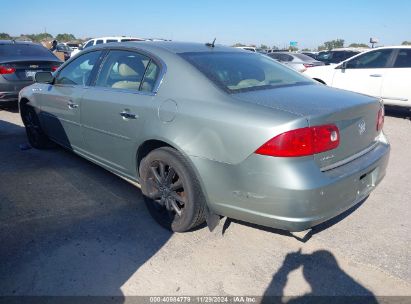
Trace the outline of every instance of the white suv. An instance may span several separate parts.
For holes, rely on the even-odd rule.
[[[145,41],[145,39],[133,37],[121,36],[114,36],[110,37],[106,37],[94,38],[87,41],[84,45],[83,49],[99,44],[109,43],[116,42],[138,41]],[[71,55],[72,56],[76,55],[77,53],[81,51],[81,49],[77,49],[79,50],[74,50]]]
[[[333,65],[309,68],[304,74],[318,81],[330,86],[383,98],[384,104],[402,106],[411,108],[411,46],[393,46],[391,47],[383,47],[370,50],[357,55],[346,60],[337,65]]]

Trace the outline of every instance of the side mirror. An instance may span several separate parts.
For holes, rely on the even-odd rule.
[[[347,62],[343,62],[339,67],[341,69],[345,70],[347,68],[348,64]]]
[[[79,46],[78,49],[79,50],[83,50],[83,46]]]
[[[54,80],[53,74],[50,72],[37,72],[34,78],[35,82],[40,83],[44,83],[49,84],[53,82]]]

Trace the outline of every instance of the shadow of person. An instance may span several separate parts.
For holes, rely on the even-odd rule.
[[[287,254],[283,263],[279,270],[274,275],[272,281],[265,292],[262,303],[285,303],[289,304],[308,303],[365,303],[369,304],[378,303],[372,292],[362,286],[340,268],[337,261],[331,252],[324,250],[319,250],[311,254],[302,254],[300,249],[299,251]],[[303,277],[310,286],[311,292],[295,298],[288,297],[284,294],[284,290],[287,284],[289,274],[302,266]]]

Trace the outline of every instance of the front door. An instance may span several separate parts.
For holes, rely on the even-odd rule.
[[[152,92],[154,82],[158,74],[159,66],[147,56],[135,52],[123,50],[111,50],[106,57],[93,87],[84,94],[82,106],[82,124],[83,136],[86,144],[85,151],[92,158],[118,172],[128,176],[134,176],[136,171],[136,155],[144,123],[146,118],[155,116],[155,110],[153,106],[153,100],[155,96]]]
[[[381,97],[381,86],[389,63],[391,58],[392,50],[388,49],[381,49],[362,54],[351,59],[345,62],[346,66],[340,65],[336,67],[332,84],[333,87],[339,88],[365,94],[378,97]]]
[[[59,143],[71,149],[75,150],[83,146],[81,127],[81,115],[82,97],[88,88],[88,83],[93,68],[99,59],[102,51],[95,51],[84,54],[64,67],[58,74],[53,84],[46,86],[42,93],[42,97],[40,101],[41,113],[41,118],[45,123],[47,134],[53,139]]]

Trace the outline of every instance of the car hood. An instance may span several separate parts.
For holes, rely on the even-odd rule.
[[[307,84],[276,88],[272,89],[233,94],[233,97],[238,100],[288,112],[301,116],[305,116],[322,115],[340,111],[344,109],[349,108],[376,101],[376,99],[372,97],[339,89],[331,88],[321,84]]]

